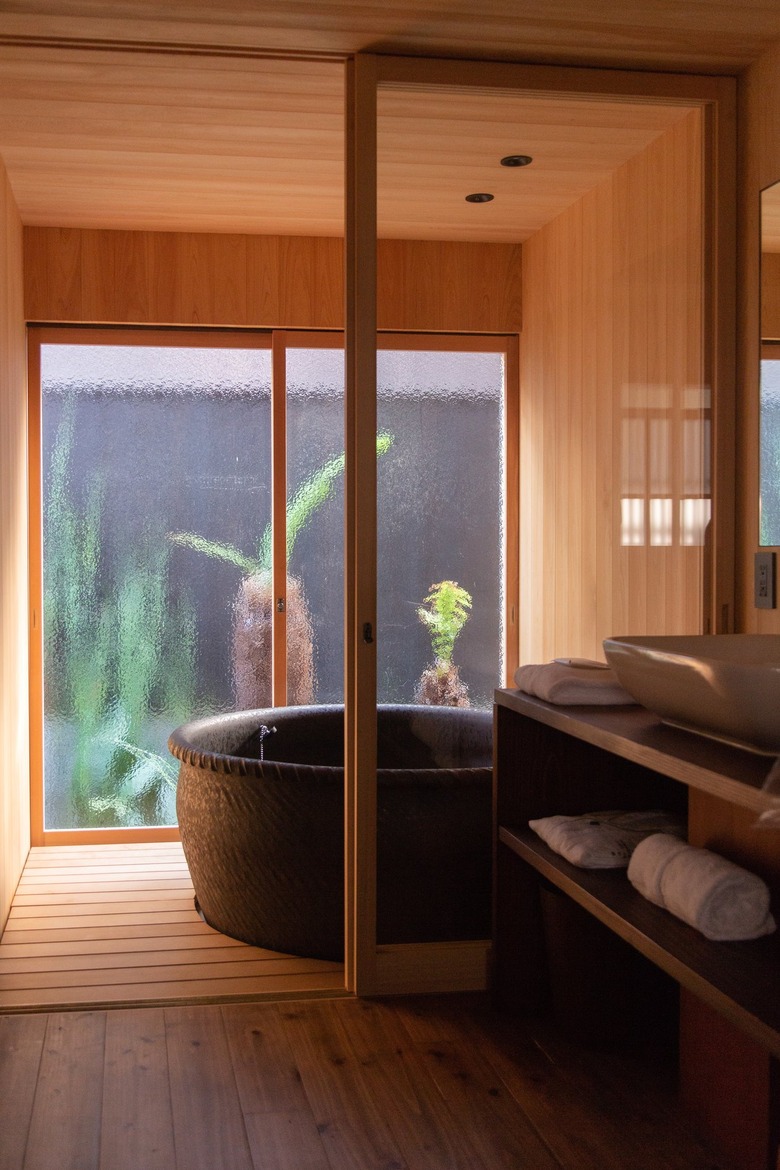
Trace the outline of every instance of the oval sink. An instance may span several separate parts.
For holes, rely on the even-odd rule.
[[[723,634],[717,635],[611,637],[603,642],[605,656],[621,684],[636,701],[668,723],[751,750],[773,755],[780,753],[780,635]]]

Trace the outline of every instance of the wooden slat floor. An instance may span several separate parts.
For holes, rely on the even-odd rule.
[[[340,998],[292,1002],[194,1005],[74,1012],[0,1015],[0,1166],[6,1170],[726,1170],[728,1166],[697,1141],[659,1073],[646,1063],[572,1048],[552,1031],[492,1017],[481,995],[375,1001]]]
[[[0,1012],[144,1003],[198,1002],[321,992],[332,994],[343,988],[343,970],[340,964],[298,958],[246,945],[216,932],[202,921],[194,909],[192,886],[180,843],[153,843],[141,845],[83,846],[31,849],[0,944]]]

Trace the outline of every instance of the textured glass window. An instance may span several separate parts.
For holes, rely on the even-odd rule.
[[[287,536],[288,558],[287,601],[287,683],[289,704],[343,702],[343,649],[344,437],[344,352],[342,348],[292,347],[286,350],[287,396]]]
[[[504,358],[500,353],[382,350],[378,355],[378,430],[392,436],[392,445],[378,463],[378,702],[489,706],[502,676],[503,527],[504,523],[503,414]]]
[[[760,544],[766,546],[780,546],[780,355],[776,358],[765,358],[760,362],[761,410],[760,474]]]
[[[270,354],[266,349],[84,345],[43,345],[42,349],[43,582],[44,588],[44,758],[45,826],[48,830],[174,824],[176,765],[165,749],[168,733],[183,720],[236,706],[242,666],[235,626],[246,581],[263,566],[262,536],[270,516]]]

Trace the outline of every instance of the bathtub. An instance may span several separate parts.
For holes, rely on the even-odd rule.
[[[180,762],[177,801],[180,834],[201,915],[213,928],[238,939],[274,951],[339,961],[343,958],[344,822],[343,708],[339,706],[271,708],[216,716],[185,724],[170,735],[169,750]],[[492,742],[492,714],[488,711],[446,707],[386,705],[378,707],[377,874],[377,937],[379,944],[488,938],[490,934]],[[264,739],[261,728],[277,728]]]

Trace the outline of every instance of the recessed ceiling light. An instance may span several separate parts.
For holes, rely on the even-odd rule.
[[[500,160],[502,166],[509,167],[521,167],[529,165],[533,160],[531,156],[519,154],[505,156],[505,157]]]
[[[470,194],[465,197],[466,201],[474,203],[484,203],[494,200],[494,195],[490,193],[479,192],[477,193]]]

